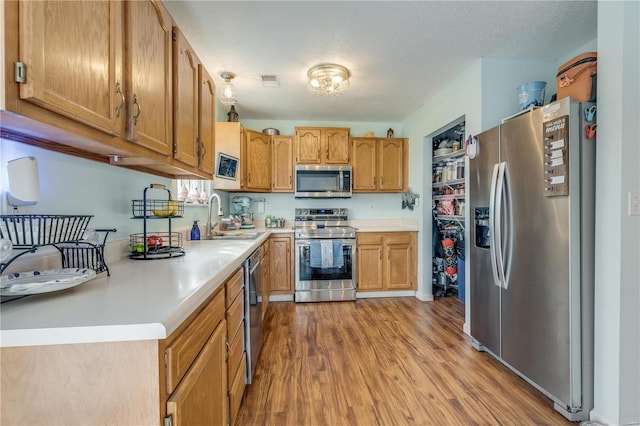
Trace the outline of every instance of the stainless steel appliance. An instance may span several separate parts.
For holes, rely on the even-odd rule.
[[[470,257],[470,286],[471,333],[477,348],[490,352],[553,400],[556,410],[572,421],[586,420],[593,405],[593,358],[595,141],[584,137],[583,109],[592,105],[575,103],[566,98],[555,103],[521,114],[477,136],[477,155],[470,160],[470,212],[472,217]]]
[[[297,165],[295,168],[295,177],[294,181],[296,198],[350,198],[352,194],[352,170],[351,166],[311,165]]]
[[[256,249],[244,263],[245,291],[245,342],[247,357],[247,384],[251,384],[253,375],[262,344],[263,335],[262,312],[261,279],[262,271],[260,250]]]
[[[351,301],[356,299],[356,229],[347,225],[348,216],[346,208],[295,208],[294,232],[295,244],[295,302],[344,301]],[[323,245],[330,248],[328,263],[323,264],[321,259],[316,255],[321,250]]]

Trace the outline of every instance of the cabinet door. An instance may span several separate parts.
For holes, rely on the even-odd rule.
[[[373,245],[364,245],[362,244],[357,246],[357,287],[359,291],[376,290],[382,290],[384,286],[383,283],[383,266],[382,251],[383,249],[381,244]]]
[[[245,155],[242,161],[245,166],[245,190],[251,191],[266,192],[271,189],[271,137],[263,133],[247,130],[245,132]]]
[[[201,64],[199,67],[199,86],[200,90],[198,94],[199,104],[199,110],[198,114],[199,120],[199,169],[213,178],[215,158],[215,85],[213,80]]]
[[[404,188],[405,156],[405,148],[404,139],[385,139],[379,141],[379,151],[378,155],[379,175],[380,176],[378,186],[381,191],[402,191]]]
[[[198,72],[200,62],[192,48],[177,27],[173,27],[173,98],[174,106],[173,110],[174,128],[174,158],[187,165],[197,167],[199,158],[198,141],[198,93],[199,89]]]
[[[172,19],[160,2],[152,0],[126,2],[126,60],[128,120],[128,140],[165,155],[170,155],[172,143]]]
[[[373,192],[376,188],[376,143],[375,139],[359,139],[353,138],[353,144],[352,163],[353,167],[352,169],[353,175],[352,190],[355,192]]]
[[[273,159],[272,163],[273,167],[273,177],[272,192],[293,192],[293,138],[290,136],[273,136],[272,141]]]
[[[321,151],[322,147],[321,142],[321,129],[317,128],[296,128],[296,162],[299,164],[321,164]]]
[[[345,165],[350,163],[350,145],[349,137],[350,129],[338,129],[328,128],[324,130],[324,164],[343,164]]]
[[[19,39],[20,59],[26,66],[26,83],[20,86],[20,97],[42,107],[112,135],[118,135],[122,126],[120,119],[124,116],[124,99],[121,75],[122,49],[121,38],[122,14],[121,3],[114,1],[19,1]]]
[[[271,276],[270,281],[270,294],[293,294],[291,247],[292,245],[292,237],[288,236],[284,237],[270,237]]]
[[[226,350],[225,338],[226,332],[226,321],[223,320],[216,328],[179,386],[167,401],[167,416],[171,416],[173,420],[173,426],[200,425],[226,425],[228,416]]]
[[[386,240],[386,261],[385,259],[386,272],[385,276],[386,288],[392,290],[400,290],[413,289],[414,263],[412,246],[412,242],[394,242],[393,239],[388,237]],[[406,234],[410,239],[410,234]]]

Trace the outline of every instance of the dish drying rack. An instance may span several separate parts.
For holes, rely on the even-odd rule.
[[[108,234],[117,230],[115,229],[95,229],[95,233],[104,233],[103,239],[98,238],[93,242],[82,240],[92,215],[0,215],[0,238],[7,239],[12,243],[13,251],[19,251],[4,261],[0,262],[0,275],[4,272],[12,262],[26,254],[35,253],[40,247],[53,246],[61,253],[62,268],[74,268],[93,269],[98,273],[105,272],[110,273],[104,258],[104,250]]]
[[[186,254],[182,246],[183,242],[181,232],[172,232],[171,219],[183,217],[184,211],[184,202],[172,200],[171,191],[163,184],[151,184],[143,190],[143,200],[132,200],[132,219],[143,219],[143,233],[130,234],[130,252],[129,256],[131,259],[148,260],[182,256]],[[149,232],[147,220],[163,219],[168,221],[168,232]],[[169,199],[147,199],[147,190],[162,190],[167,192]]]

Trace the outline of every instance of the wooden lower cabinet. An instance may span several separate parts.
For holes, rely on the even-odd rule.
[[[246,385],[246,370],[245,331],[244,311],[245,311],[244,271],[240,267],[226,283],[226,307],[228,356],[226,365],[227,367],[227,380],[225,390],[227,390],[229,411],[228,418],[231,425],[235,424],[235,422]]]
[[[357,233],[357,276],[358,282],[357,291],[416,290],[417,280],[417,232],[411,232],[365,233]]]
[[[172,426],[199,425],[227,425],[227,372],[225,359],[226,355],[226,323],[224,319],[215,330],[207,342],[196,360],[176,390],[167,401],[167,416],[172,418]]]
[[[269,299],[270,286],[271,274],[271,268],[270,241],[268,240],[263,243],[261,247],[262,253],[261,257],[262,269],[261,285],[262,311],[261,311],[263,322],[268,307]]]
[[[293,245],[293,235],[279,234],[275,234],[270,237],[270,281],[269,285],[270,289],[269,294],[294,294],[294,268]]]

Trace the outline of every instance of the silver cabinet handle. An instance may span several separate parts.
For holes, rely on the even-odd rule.
[[[137,122],[141,114],[141,108],[139,104],[137,99],[137,95],[134,94],[133,100],[133,104],[137,106],[137,112],[133,117],[133,122],[134,126],[137,125]]]
[[[125,101],[125,97],[121,89],[121,85],[118,81],[116,84],[116,93],[120,95],[120,102],[117,107],[116,106],[115,113],[116,117],[119,117],[123,106],[124,106]]]

